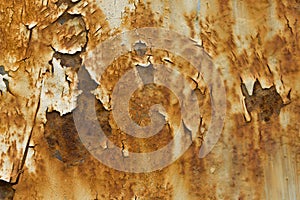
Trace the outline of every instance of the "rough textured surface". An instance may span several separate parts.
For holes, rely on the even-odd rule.
[[[252,1],[222,0],[181,1],[177,0],[167,1],[162,0],[146,1],[128,0],[112,1],[88,0],[44,0],[40,1],[28,0],[20,1],[0,1],[0,166],[0,199],[32,199],[217,199],[300,199],[300,129],[299,125],[300,111],[299,93],[300,61],[299,25],[300,7],[299,1]],[[117,145],[123,148],[123,154],[126,158],[126,151],[147,152],[164,146],[172,137],[172,124],[166,124],[159,134],[149,139],[139,139],[133,138],[120,131],[112,118],[108,97],[114,84],[128,69],[141,66],[149,64],[149,53],[151,63],[165,64],[178,69],[188,77],[197,95],[202,112],[201,127],[193,144],[183,156],[171,165],[161,170],[143,174],[135,174],[116,171],[105,166],[92,157],[80,141],[73,121],[72,114],[78,101],[84,101],[88,95],[95,96],[95,105],[99,122],[108,137]],[[161,27],[173,30],[192,39],[211,56],[223,79],[226,87],[227,114],[221,137],[211,153],[203,159],[197,157],[203,138],[210,124],[211,111],[209,92],[204,81],[193,79],[194,75],[187,60],[178,57],[171,52],[146,50],[142,44],[136,45],[137,50],[122,56],[112,63],[105,74],[101,85],[97,84],[88,70],[81,66],[83,58],[101,42],[125,30],[130,30],[142,27]],[[153,103],[161,102],[168,105],[173,101],[174,107],[167,110],[173,113],[175,124],[178,117],[176,99],[163,88],[150,85],[135,92],[130,103],[130,113],[133,120],[142,125],[149,123],[148,109]],[[81,84],[78,79],[78,70],[84,70],[82,80],[90,83],[92,94],[88,91],[80,91]],[[141,106],[145,98],[151,100]],[[145,81],[148,77],[140,77]]]

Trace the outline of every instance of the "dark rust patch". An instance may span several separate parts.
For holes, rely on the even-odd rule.
[[[64,116],[60,116],[56,111],[51,113],[47,113],[47,122],[45,126],[45,131],[44,135],[46,140],[48,144],[49,149],[54,157],[55,157],[63,162],[71,165],[75,165],[79,163],[84,161],[84,159],[88,153],[85,148],[82,144],[78,135],[73,119],[72,114],[68,114]]]
[[[0,199],[3,200],[12,200],[14,196],[15,191],[12,186],[13,186],[12,184],[4,181],[0,180]]]
[[[255,110],[258,114],[258,119],[260,120],[269,121],[271,116],[273,115],[273,114],[278,116],[280,112],[280,109],[284,106],[283,101],[281,97],[276,90],[275,86],[274,85],[269,88],[263,88],[258,80],[256,80],[254,84],[253,93],[254,94],[250,95],[249,94],[244,83],[241,84],[241,88],[242,92],[245,97],[245,102],[247,109],[250,114]]]
[[[57,52],[52,56],[55,57],[57,59],[59,59],[62,66],[70,67],[76,69],[74,70],[78,70],[80,67],[82,62],[82,58],[80,56],[81,52],[78,52],[74,54],[64,54]]]

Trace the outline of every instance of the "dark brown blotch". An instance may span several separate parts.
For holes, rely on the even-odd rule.
[[[278,116],[280,113],[281,108],[284,106],[283,100],[277,91],[274,85],[269,88],[263,88],[258,80],[256,80],[254,84],[253,90],[253,94],[249,96],[249,94],[244,83],[241,83],[241,88],[242,92],[245,97],[245,101],[246,107],[250,115],[255,111],[258,115],[258,119],[261,121],[269,121],[272,116]]]

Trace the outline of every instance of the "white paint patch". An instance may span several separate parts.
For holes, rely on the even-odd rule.
[[[282,108],[279,116],[280,122],[281,127],[286,130],[287,130],[287,126],[289,125],[290,121],[290,113],[289,115],[290,111],[289,113],[285,108]]]
[[[62,115],[71,112],[76,106],[77,97],[82,92],[77,89],[78,79],[77,74],[69,68],[64,67],[60,65],[60,60],[53,58],[52,62],[53,64],[53,73],[51,76],[44,79],[42,84],[41,99],[41,103],[40,108],[37,116],[45,122],[46,120],[46,111],[50,112],[54,110],[58,111]]]
[[[2,159],[1,171],[0,175],[0,179],[2,180],[9,181],[11,176],[12,169],[13,163],[9,160],[11,159]],[[7,132],[0,134],[0,140],[2,144],[1,146],[0,144],[0,153],[7,153],[9,146],[7,145],[3,145],[4,141],[8,140],[4,137],[4,136],[8,134]]]
[[[254,36],[254,38],[257,34],[257,30],[254,28],[258,22],[257,22],[248,15],[246,5],[241,1],[237,0],[233,0],[232,6],[233,14],[234,19],[236,20],[234,26],[234,40],[236,44],[238,54],[240,54],[245,50],[249,50],[250,48],[251,50],[249,37]]]
[[[270,56],[268,59],[268,64],[270,69],[272,73],[274,78],[274,82],[276,89],[276,90],[280,95],[281,96],[284,103],[285,104],[290,102],[291,101],[287,98],[290,88],[285,87],[281,79],[280,61],[275,57],[274,56]]]
[[[33,148],[29,148],[26,156],[26,160],[25,165],[29,173],[34,173],[36,171],[35,158],[34,159],[35,154],[35,150]]]
[[[280,33],[280,32],[284,30],[284,28],[285,24],[280,21],[278,17],[278,14],[276,10],[276,6],[277,6],[275,1],[268,1],[268,2],[270,5],[268,11],[269,16],[267,17],[267,21],[270,28],[268,30],[267,34],[266,39],[272,39],[275,35]]]
[[[245,84],[247,90],[249,95],[252,95],[253,93],[254,84],[256,80],[255,77],[247,75],[246,76],[242,76],[243,83]]]
[[[6,84],[5,84],[4,80],[8,80],[9,78],[7,74],[3,75],[0,74],[0,91],[4,92],[4,94],[7,90]]]
[[[107,1],[99,0],[96,1],[96,2],[99,7],[102,10],[106,17],[107,22],[108,22],[111,29],[116,29],[120,27],[121,25],[122,20],[122,16],[124,12],[126,7],[133,11],[134,7],[135,9],[134,4],[130,4],[126,1],[114,0],[111,1],[111,3],[107,3]]]

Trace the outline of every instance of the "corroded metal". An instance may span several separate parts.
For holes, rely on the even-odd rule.
[[[298,1],[220,1],[216,0],[168,1],[161,0],[147,1],[50,0],[37,1],[26,0],[22,1],[1,1],[0,6],[0,183],[0,198],[29,199],[295,199],[300,199],[300,173],[299,80],[299,22],[300,6]],[[102,164],[86,150],[79,138],[72,114],[78,102],[87,102],[91,97],[94,103],[85,105],[95,107],[99,123],[107,137],[120,148],[125,159],[129,152],[150,152],[165,146],[173,137],[174,127],[179,120],[179,108],[175,97],[164,88],[149,86],[136,91],[129,105],[129,112],[133,120],[142,126],[150,123],[149,108],[154,104],[161,103],[174,106],[166,110],[173,113],[174,123],[165,124],[160,133],[150,138],[135,138],[121,131],[112,117],[110,101],[111,90],[124,72],[133,66],[148,66],[149,63],[164,64],[185,74],[198,99],[201,116],[201,125],[192,145],[185,154],[172,164],[160,170],[149,173],[129,173],[117,171]],[[192,68],[190,61],[165,50],[148,50],[140,43],[132,44],[135,50],[119,57],[108,66],[99,85],[92,70],[82,65],[90,52],[103,42],[127,30],[132,30],[144,27],[152,27],[169,29],[193,40],[195,44],[204,49],[210,56],[225,85],[227,107],[224,126],[220,139],[208,155],[200,159],[197,154],[212,122],[212,107],[209,86]],[[89,91],[81,90],[81,81],[89,82]],[[100,146],[109,148],[104,141]],[[187,126],[183,132],[190,134]],[[137,75],[144,68],[137,68]],[[141,78],[147,82],[148,76]]]

